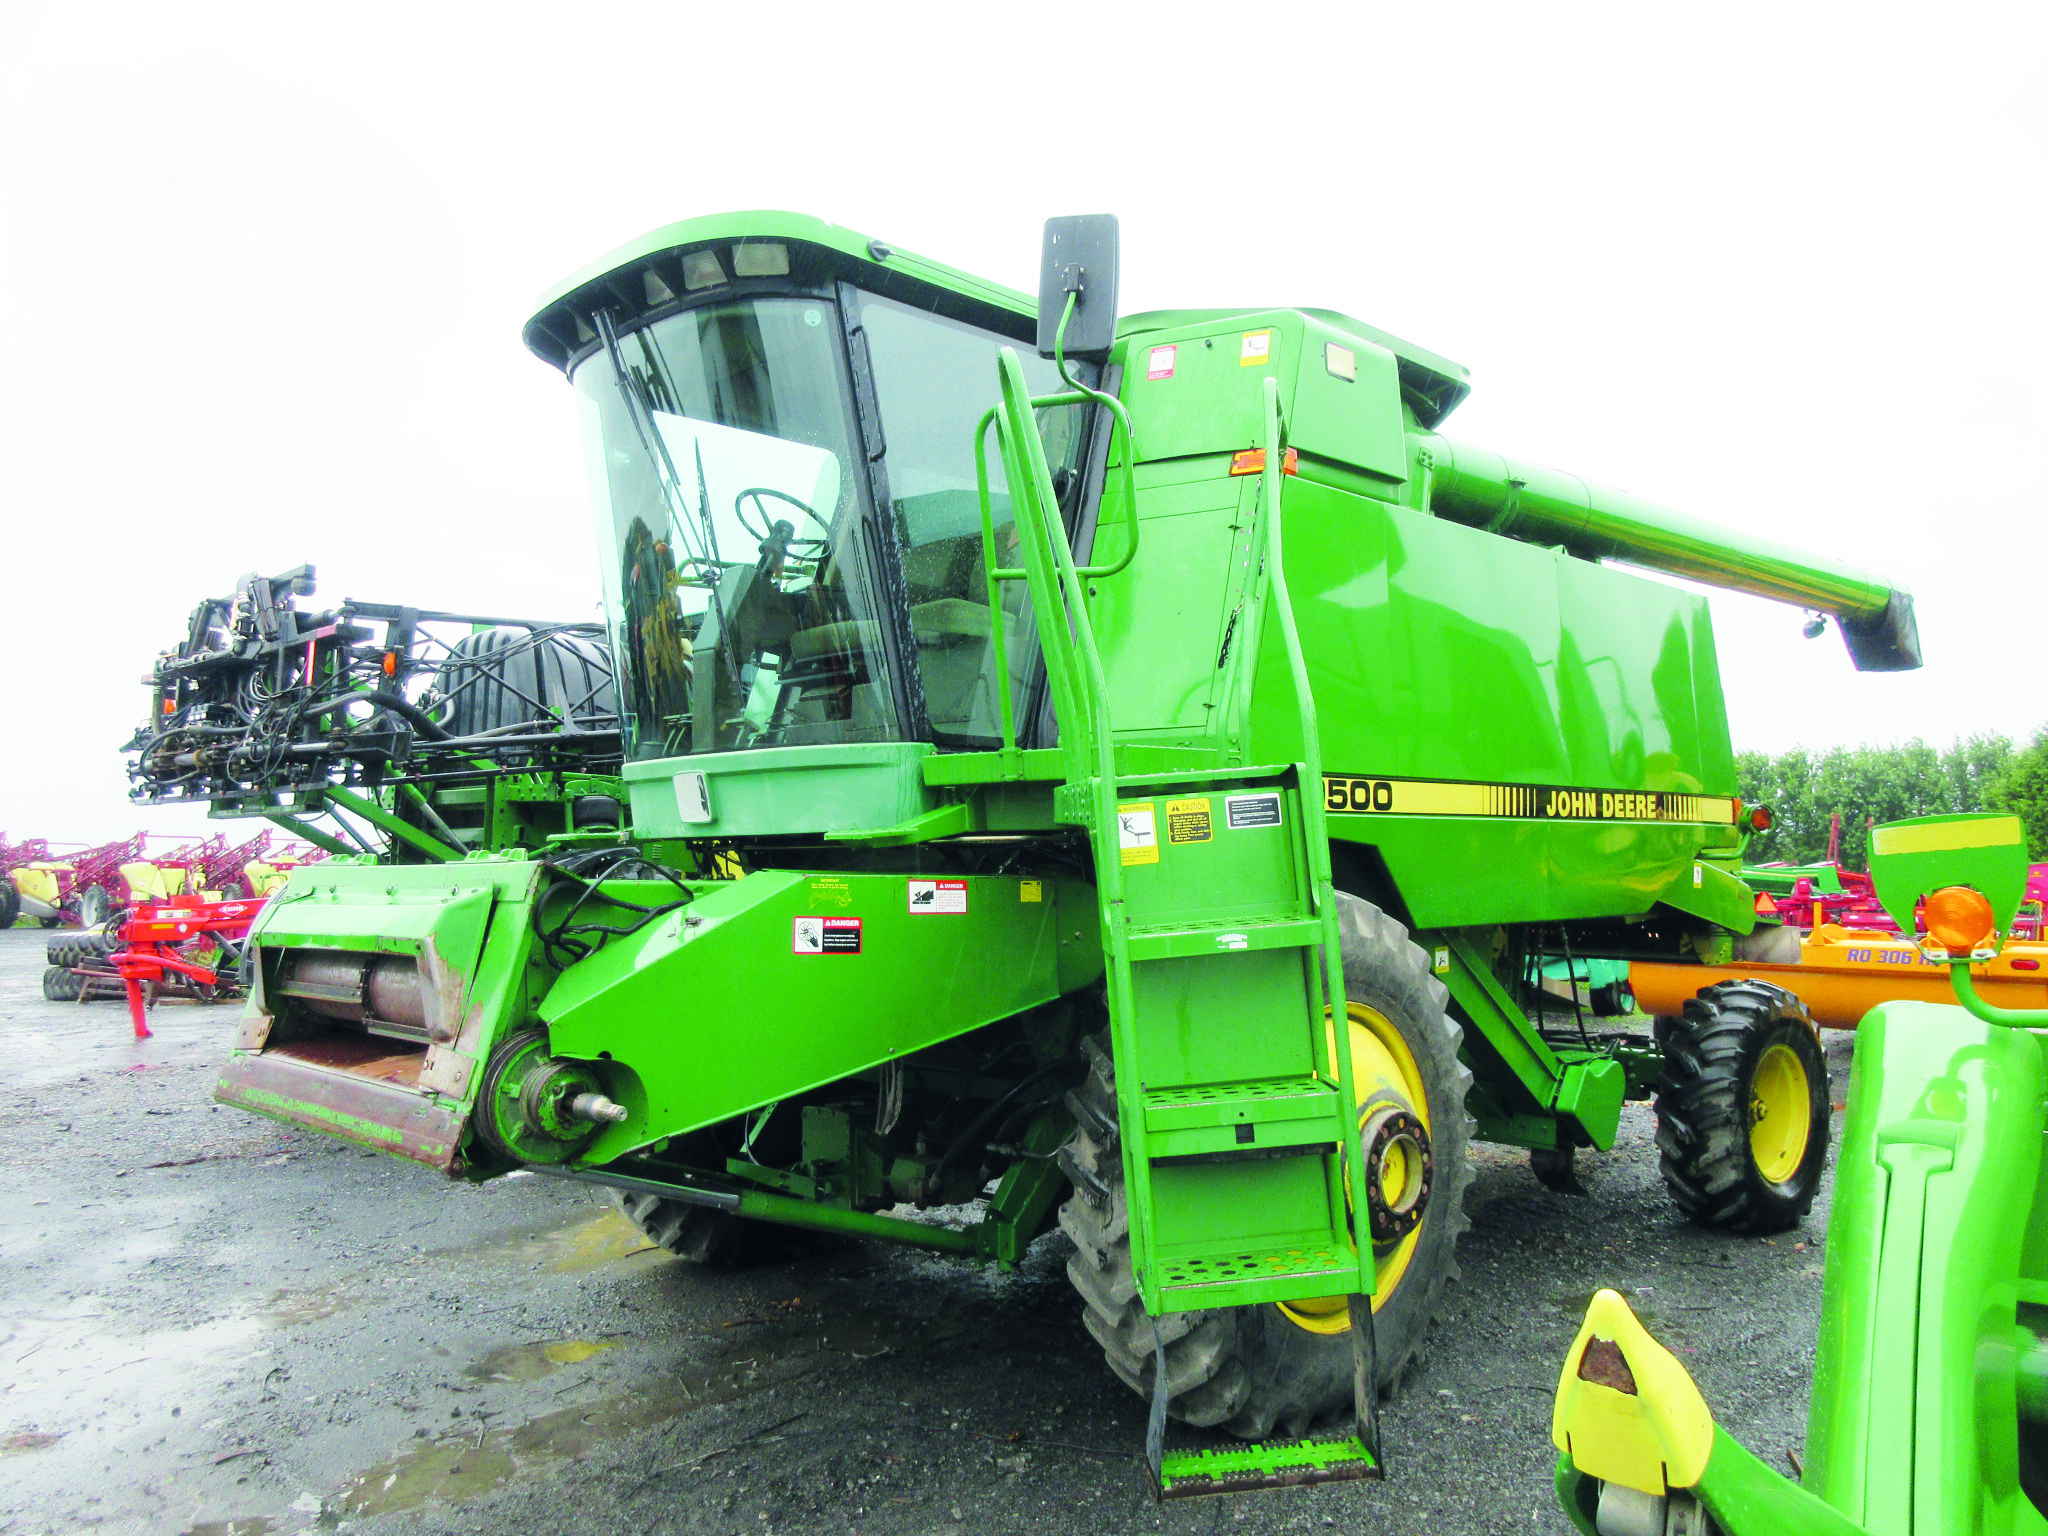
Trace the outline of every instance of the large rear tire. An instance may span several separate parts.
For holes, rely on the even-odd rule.
[[[1675,1204],[1694,1222],[1754,1236],[1795,1228],[1811,1209],[1824,1169],[1831,1114],[1826,1064],[1813,1019],[1797,997],[1775,986],[1752,980],[1732,980],[1708,987],[1686,1003],[1683,1018],[1659,1020],[1664,1059],[1656,1107],[1661,1169]]]
[[[1421,1351],[1429,1323],[1456,1268],[1455,1241],[1467,1224],[1461,1205],[1470,1176],[1465,1156],[1471,1126],[1464,1106],[1471,1073],[1457,1060],[1462,1030],[1446,1011],[1447,993],[1401,925],[1366,901],[1339,894],[1338,905],[1348,1019],[1361,1118],[1391,1098],[1407,1103],[1425,1124],[1435,1174],[1418,1226],[1393,1243],[1374,1246],[1380,1283],[1373,1299],[1379,1391],[1389,1392]],[[1165,1344],[1169,1412],[1177,1419],[1251,1438],[1298,1434],[1351,1408],[1353,1355],[1343,1297],[1172,1314],[1157,1320]],[[1150,1395],[1154,1370],[1153,1320],[1146,1316],[1133,1273],[1115,1099],[1114,1066],[1105,1047],[1092,1039],[1085,1043],[1093,1070],[1068,1099],[1078,1130],[1059,1160],[1076,1187],[1059,1220],[1076,1249],[1067,1271],[1084,1304],[1084,1321],[1113,1371],[1140,1395]]]
[[[0,871],[0,930],[12,929],[20,914],[20,893],[4,873]]]

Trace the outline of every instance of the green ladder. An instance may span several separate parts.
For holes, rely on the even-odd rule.
[[[1314,714],[1280,558],[1281,428],[1277,389],[1268,380],[1260,519],[1252,545],[1263,554],[1264,602],[1247,601],[1248,627],[1237,648],[1242,688],[1248,692],[1262,609],[1275,615],[1292,669],[1302,747],[1299,761],[1268,766],[1217,766],[1213,754],[1169,772],[1122,772],[1086,599],[1087,583],[1124,570],[1138,548],[1128,418],[1114,398],[1085,389],[1033,400],[1012,350],[999,360],[1003,399],[976,436],[992,612],[1000,610],[1000,582],[1027,582],[1067,763],[1056,814],[1090,832],[1101,908],[1118,1111],[1136,1282],[1154,1326],[1155,1360],[1147,1455],[1161,1497],[1380,1475],[1370,1301],[1374,1278],[1370,1246],[1353,1241],[1351,1212],[1368,1209],[1346,1031],[1330,1023],[1343,1015],[1342,974]],[[1175,1312],[1336,1296],[1348,1297],[1354,1353],[1354,1432],[1346,1436],[1181,1453],[1165,1451],[1167,1361],[1156,1318]],[[1033,410],[1093,400],[1110,408],[1125,431],[1124,480],[1131,532],[1121,560],[1077,568],[1056,505]],[[1025,566],[998,568],[984,442],[994,419]],[[1002,698],[1005,753],[1016,752],[1010,701]],[[1009,675],[996,625],[996,676]]]

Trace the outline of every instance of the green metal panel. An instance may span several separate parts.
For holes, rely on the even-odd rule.
[[[1093,893],[1070,881],[968,876],[965,913],[920,913],[911,908],[908,876],[767,871],[703,888],[691,905],[565,970],[540,1007],[555,1055],[593,1060],[608,1055],[611,1096],[631,1110],[631,1119],[600,1134],[581,1161],[600,1165],[649,1144],[863,1071],[1057,997],[1100,974]],[[859,948],[798,953],[797,924],[830,918]]]
[[[776,747],[628,763],[625,770],[634,827],[641,836],[694,838],[827,833],[894,827],[936,807],[938,801],[925,788],[920,766],[932,749],[924,743]],[[702,775],[709,815],[698,800],[690,820],[683,819],[682,802],[696,797],[695,775]]]
[[[1311,319],[1303,322],[1296,355],[1290,359],[1294,375],[1288,427],[1288,442],[1303,455],[1312,455],[1359,468],[1393,483],[1407,479],[1409,438],[1404,428],[1399,362],[1393,351],[1343,331],[1326,321]]]

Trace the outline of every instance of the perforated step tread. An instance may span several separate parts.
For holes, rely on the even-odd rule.
[[[1260,1124],[1317,1119],[1337,1123],[1340,1111],[1337,1086],[1315,1075],[1302,1076],[1148,1089],[1144,1096],[1146,1130],[1155,1132],[1244,1123]]]
[[[1229,1292],[1228,1305],[1241,1305],[1344,1293],[1360,1288],[1358,1256],[1346,1245],[1331,1241],[1328,1232],[1298,1236],[1252,1247],[1160,1256],[1158,1261],[1161,1296],[1167,1310],[1178,1311],[1204,1305],[1203,1294]]]
[[[1157,1476],[1162,1497],[1170,1498],[1381,1477],[1384,1471],[1366,1443],[1355,1434],[1169,1452],[1163,1455]]]

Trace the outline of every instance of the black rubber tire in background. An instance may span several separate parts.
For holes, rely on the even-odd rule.
[[[1656,1108],[1661,1170],[1675,1204],[1694,1222],[1738,1233],[1760,1235],[1790,1230],[1806,1216],[1821,1184],[1832,1114],[1825,1058],[1810,1014],[1795,995],[1759,981],[1734,980],[1711,985],[1685,1004],[1683,1018],[1658,1020],[1664,1056]],[[1787,1179],[1773,1183],[1758,1166],[1751,1146],[1751,1107],[1756,1069],[1767,1051],[1782,1044],[1793,1052],[1805,1072],[1810,1125],[1803,1157]]]
[[[79,932],[71,929],[46,940],[46,962],[52,965],[73,966],[93,964],[104,960],[121,950],[123,946],[118,936],[102,932]]]
[[[4,872],[0,872],[0,930],[12,929],[20,914],[20,893]]]
[[[664,1198],[653,1194],[613,1189],[609,1192],[616,1206],[658,1246],[683,1259],[710,1268],[735,1268],[767,1253],[775,1246],[764,1224],[721,1211]]]
[[[1435,1182],[1408,1267],[1374,1312],[1379,1390],[1389,1393],[1419,1354],[1445,1285],[1456,1275],[1455,1239],[1468,1226],[1461,1203],[1471,1174],[1465,1157],[1471,1126],[1464,1104],[1471,1074],[1457,1058],[1463,1031],[1446,1011],[1447,994],[1403,926],[1364,900],[1338,895],[1347,1000],[1370,1006],[1397,1025],[1422,1077],[1432,1130]],[[1271,1304],[1171,1314],[1157,1320],[1165,1345],[1170,1414],[1176,1419],[1252,1439],[1304,1433],[1313,1425],[1351,1411],[1353,1349],[1348,1332],[1311,1333]],[[1084,1321],[1115,1373],[1140,1395],[1149,1396],[1154,1372],[1153,1320],[1146,1315],[1133,1275],[1112,1062],[1100,1039],[1084,1042],[1092,1072],[1067,1099],[1078,1129],[1059,1159],[1076,1191],[1061,1209],[1060,1225],[1076,1246],[1067,1273],[1084,1303]]]
[[[83,888],[77,895],[75,910],[82,928],[96,931],[117,908],[117,904],[105,888],[95,885]]]
[[[43,993],[46,999],[53,1001],[75,1001],[79,998],[83,985],[82,980],[66,967],[53,965],[46,968],[42,980]]]

